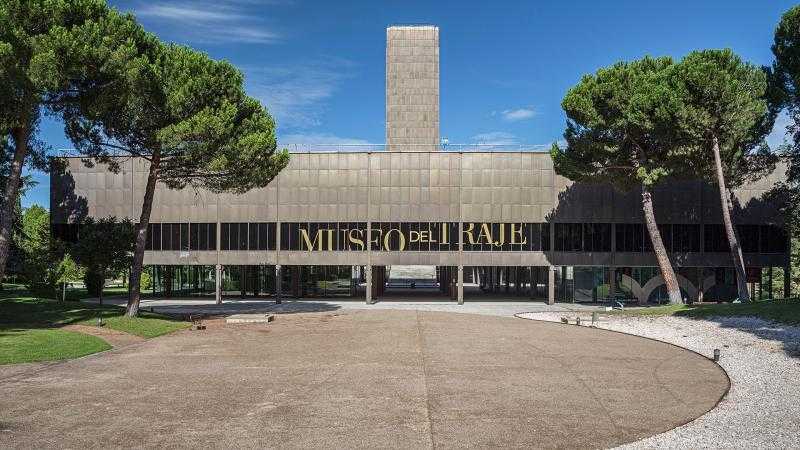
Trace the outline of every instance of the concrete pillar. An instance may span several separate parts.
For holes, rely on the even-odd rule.
[[[276,304],[280,304],[282,301],[282,270],[281,265],[276,265],[275,268],[275,281],[276,279],[275,294]]]
[[[555,304],[555,266],[548,266],[548,304]]]
[[[768,276],[769,280],[768,289],[768,297],[769,299],[773,299],[773,267],[769,265],[768,270]]]
[[[609,272],[610,279],[609,282],[609,294],[608,292],[609,297],[613,299],[615,297],[616,293],[616,268],[613,266],[611,266]]]
[[[698,267],[697,269],[698,273],[697,278],[698,276],[698,295],[696,301],[698,302],[702,302],[703,300],[704,292],[705,288],[704,281],[704,271],[702,267]]]
[[[222,277],[222,267],[219,263],[215,267],[215,298],[216,304],[221,304],[222,302],[221,290],[222,284],[221,275]]]
[[[784,298],[788,298],[791,297],[791,272],[790,265],[789,267],[788,265],[784,267]]]
[[[367,304],[372,304],[372,266],[368,265],[367,264],[365,274],[366,283],[365,302]]]
[[[458,266],[457,285],[457,300],[459,305],[463,305],[464,301],[463,282],[463,266]]]

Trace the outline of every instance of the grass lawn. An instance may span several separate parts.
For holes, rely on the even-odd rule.
[[[0,325],[0,365],[26,362],[59,360],[74,358],[110,349],[110,345],[100,338],[80,333],[57,329],[46,329],[5,327]]]
[[[188,322],[162,315],[141,311],[138,318],[129,318],[124,316],[124,309],[111,305],[97,305],[70,301],[62,303],[55,300],[32,297],[28,292],[19,287],[6,285],[5,290],[0,293],[0,364],[27,362],[72,358],[108,349],[109,345],[99,338],[57,329],[60,326],[73,324],[96,325],[98,317],[102,317],[106,327],[147,338],[151,338],[189,327]]]
[[[614,311],[613,314],[619,314],[631,316],[679,316],[695,318],[703,318],[715,316],[751,316],[791,325],[800,325],[800,298],[793,298],[784,300],[764,301],[742,304],[712,304],[690,305],[673,305],[628,309],[621,311]]]

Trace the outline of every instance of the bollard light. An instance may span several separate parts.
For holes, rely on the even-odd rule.
[[[720,358],[720,349],[714,349],[713,352],[713,360],[716,362],[718,362]]]

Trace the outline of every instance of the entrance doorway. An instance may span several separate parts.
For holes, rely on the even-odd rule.
[[[373,299],[388,301],[411,301],[432,300],[436,301],[447,300],[456,300],[456,266],[402,265],[393,265],[391,266],[373,266]]]

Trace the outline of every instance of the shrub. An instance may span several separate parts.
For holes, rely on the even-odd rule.
[[[143,271],[141,276],[140,283],[140,288],[142,291],[147,290],[152,288],[152,279],[148,271]]]
[[[100,274],[96,272],[91,270],[87,270],[83,278],[88,294],[92,297],[99,297],[101,296],[105,281],[105,277]]]

